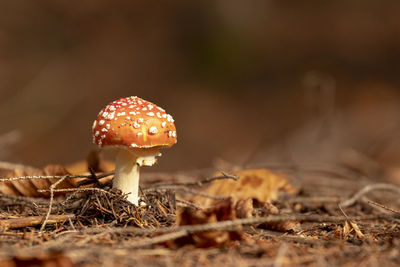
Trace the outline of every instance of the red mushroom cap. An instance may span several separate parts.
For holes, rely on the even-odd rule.
[[[96,120],[94,121],[92,129],[93,133],[93,142],[100,147],[111,146],[118,146],[135,149],[136,148],[167,147],[174,145],[177,141],[176,130],[172,116],[166,113],[165,110],[152,103],[137,97],[136,96],[122,98],[112,102],[100,111]]]

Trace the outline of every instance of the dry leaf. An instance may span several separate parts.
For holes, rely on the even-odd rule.
[[[344,239],[347,239],[351,236],[349,235],[355,234],[355,235],[358,239],[362,239],[364,238],[364,234],[361,231],[356,223],[352,221],[346,221],[341,232],[342,233],[341,237]]]
[[[2,178],[18,177],[25,176],[62,176],[70,174],[80,175],[81,174],[88,174],[89,167],[96,172],[104,172],[113,170],[116,164],[104,160],[97,150],[90,152],[85,162],[80,162],[70,165],[66,168],[60,165],[48,165],[41,170],[30,168],[20,168],[13,170],[9,170],[3,173]],[[50,186],[59,179],[33,179],[25,178],[27,179],[16,180],[8,182],[0,182],[0,193],[16,196],[39,197],[49,197],[49,192],[38,192],[38,190],[48,190]],[[84,178],[75,178],[73,179],[66,179],[57,186],[57,188],[76,188],[78,182]],[[112,176],[102,179],[105,183],[111,180]],[[62,195],[65,193],[57,193],[55,195]]]
[[[236,199],[255,199],[260,202],[269,202],[278,198],[278,192],[283,191],[289,193],[295,193],[296,189],[283,177],[278,175],[267,169],[252,169],[248,170],[244,170],[234,173],[239,177],[239,181],[227,180],[219,180],[212,183],[207,188],[203,190],[204,193],[215,196],[230,196]],[[191,199],[197,204],[201,206],[210,206],[215,200],[198,196]]]
[[[201,210],[194,210],[187,208],[179,211],[177,217],[177,226],[188,225],[194,225],[218,222],[219,221],[232,220],[237,218],[234,200],[230,198],[215,202],[213,206],[207,209]],[[223,247],[229,244],[229,242],[236,240],[243,240],[243,234],[237,231],[230,230],[232,231],[214,231],[195,233],[188,236],[177,239],[168,245],[181,246],[192,244],[199,248],[214,247]],[[245,206],[249,205],[243,202],[244,207]],[[240,229],[239,225],[237,229]]]
[[[16,180],[8,182],[0,182],[0,192],[4,194],[17,196],[40,197],[48,197],[50,193],[46,192],[39,192],[36,190],[45,189],[49,189],[50,185],[59,180],[57,179],[26,179]],[[65,168],[59,165],[48,165],[41,170],[31,172],[17,169],[8,173],[4,178],[10,177],[33,176],[61,176],[65,175],[70,174]],[[67,179],[59,184],[59,188],[70,188],[75,187],[76,181],[79,179]]]

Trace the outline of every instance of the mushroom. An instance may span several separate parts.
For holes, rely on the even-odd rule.
[[[127,200],[138,206],[139,196],[139,170],[140,166],[151,166],[156,163],[156,156],[161,156],[160,149],[170,147],[177,142],[176,130],[172,116],[166,113],[165,110],[152,103],[135,96],[120,99],[112,102],[101,110],[93,124],[92,130],[93,134],[93,142],[101,148],[110,148],[117,151],[115,173],[112,187],[121,190],[123,194],[128,194]]]

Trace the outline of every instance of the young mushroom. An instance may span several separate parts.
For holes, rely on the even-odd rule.
[[[93,142],[101,148],[111,148],[117,151],[115,173],[113,183],[113,188],[116,188],[128,195],[128,201],[138,206],[139,194],[139,170],[140,166],[152,166],[156,161],[156,156],[161,156],[160,149],[170,147],[177,142],[176,130],[173,118],[161,108],[152,103],[137,97],[132,96],[120,99],[112,102],[101,110],[93,124],[92,130],[93,134]]]

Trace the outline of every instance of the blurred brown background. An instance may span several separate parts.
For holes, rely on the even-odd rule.
[[[398,165],[400,102],[399,88],[400,42],[400,1],[238,1],[234,0],[204,1],[159,1],[152,3],[137,1],[90,0],[77,2],[62,0],[14,1],[0,1],[0,141],[0,160],[42,166],[49,163],[67,164],[85,158],[89,150],[95,148],[91,141],[91,125],[101,108],[116,98],[135,95],[158,104],[174,116],[178,130],[178,144],[165,153],[154,170],[176,170],[208,167],[220,159],[236,164],[247,164],[283,162],[309,163],[338,161],[353,151],[367,155],[381,164]]]

